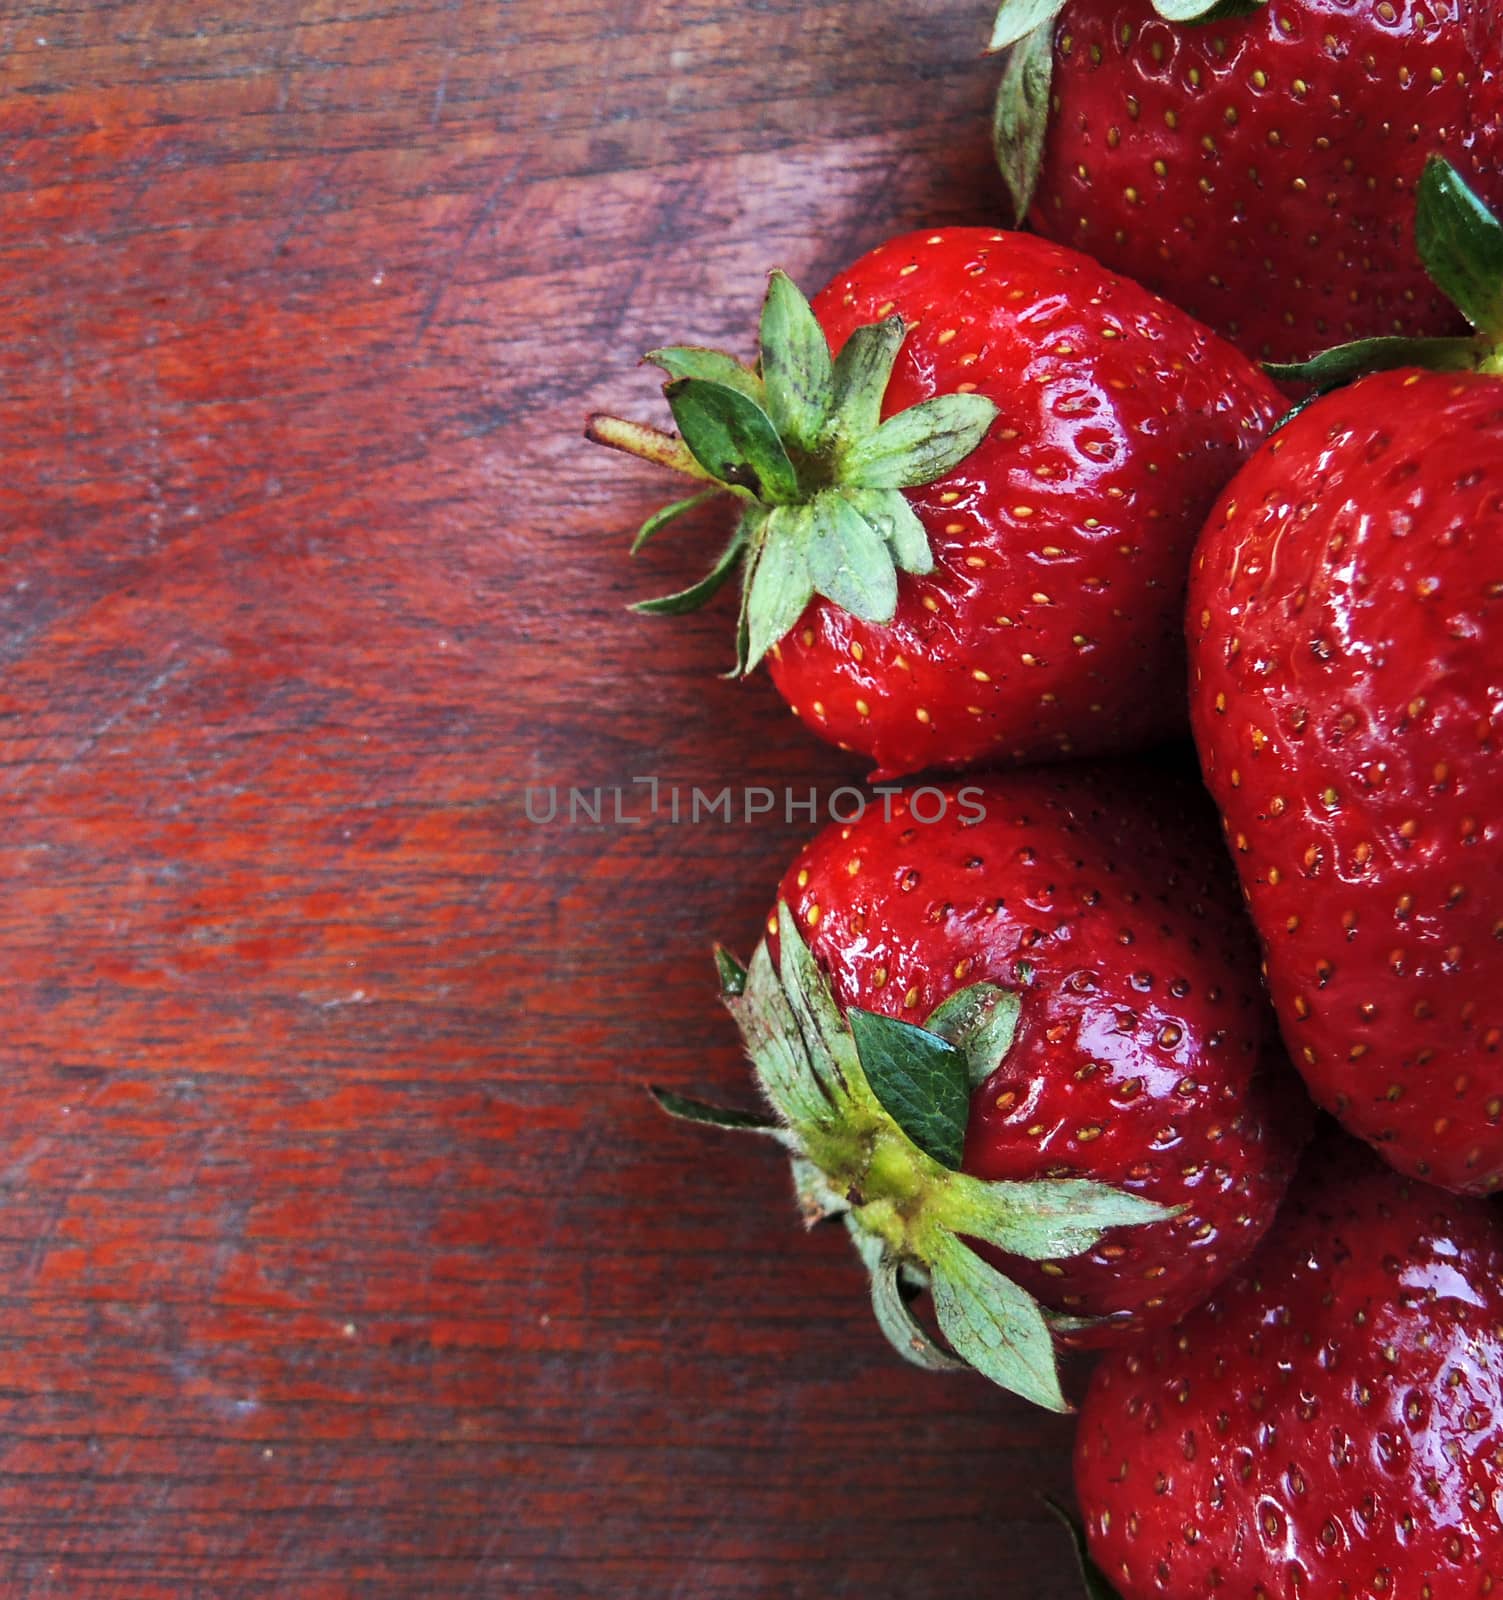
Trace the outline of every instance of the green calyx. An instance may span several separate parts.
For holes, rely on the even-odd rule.
[[[645,358],[668,374],[664,389],[678,434],[604,415],[592,416],[586,431],[592,440],[676,470],[708,486],[649,517],[634,541],[634,552],[681,515],[719,494],[741,502],[740,519],[731,540],[704,579],[687,589],[634,607],[649,614],[679,614],[699,607],[740,570],[743,584],[735,672],[748,673],[792,627],[816,594],[863,620],[884,625],[895,615],[898,571],[924,575],[934,567],[927,534],[901,490],[941,479],[977,447],[999,412],[994,402],[978,394],[939,395],[882,421],[881,406],[906,327],[897,315],[856,330],[835,356],[806,299],[784,274],[774,271],[763,305],[758,363],[752,368],[719,351],[683,346],[658,349]]]
[[[992,146],[1012,203],[1014,224],[1021,226],[1030,211],[1041,168],[1051,107],[1055,24],[1067,0],[1001,0],[987,51],[1008,53],[994,106]],[[1168,22],[1202,24],[1250,15],[1261,9],[1268,0],[1154,0],[1154,11]]]
[[[1020,1008],[1017,994],[987,983],[953,995],[919,1027],[855,1008],[843,1014],[785,904],[779,906],[777,967],[764,941],[747,968],[717,951],[723,999],[740,1028],[771,1118],[724,1110],[654,1088],[660,1106],[674,1116],[717,1127],[756,1132],[780,1142],[790,1152],[800,1210],[808,1223],[837,1218],[845,1223],[871,1276],[872,1305],[882,1330],[903,1357],[930,1371],[974,1367],[994,1382],[1054,1411],[1068,1410],[1058,1379],[1050,1318],[1031,1296],[976,1253],[967,1240],[982,1240],[1024,1260],[1054,1260],[1089,1252],[1109,1229],[1163,1221],[1173,1212],[1088,1179],[985,1182],[959,1171],[972,1090],[993,1072],[1012,1045]],[[948,1352],[915,1319],[908,1300],[927,1287]]]
[[[1345,343],[1301,363],[1265,364],[1265,370],[1279,382],[1308,384],[1317,396],[1379,371],[1413,367],[1439,372],[1479,372],[1503,377],[1503,225],[1448,161],[1438,155],[1430,157],[1416,190],[1416,245],[1428,275],[1475,329],[1473,336],[1422,338],[1387,336]]]

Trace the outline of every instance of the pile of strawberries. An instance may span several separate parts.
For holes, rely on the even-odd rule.
[[[846,1226],[869,1273],[877,1322],[903,1357],[938,1372],[964,1365],[1045,1406],[1069,1410],[1056,1361],[1061,1345],[1104,1350],[1080,1407],[1076,1468],[1088,1592],[1131,1600],[1457,1600],[1503,1593],[1503,1158],[1503,229],[1488,204],[1503,202],[1503,5],[1485,0],[1006,0],[992,42],[1006,53],[994,133],[1018,231],[943,227],[882,243],[809,302],[779,273],[770,280],[755,363],[687,345],[653,351],[677,431],[596,416],[590,434],[695,479],[694,492],[648,521],[638,543],[710,496],[735,502],[730,540],[703,581],[640,610],[687,611],[740,574],[736,671],[765,667],[808,728],[870,758],[882,778],[951,772],[813,840],[788,871],[749,965],[717,951],[721,990],[744,1038],[767,1113],[724,1110],[655,1091],[674,1115],[764,1135],[787,1150],[803,1216]]]

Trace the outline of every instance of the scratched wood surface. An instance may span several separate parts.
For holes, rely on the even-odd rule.
[[[0,1005],[0,1595],[33,1597],[832,1596],[1073,1596],[1065,1549],[1034,1496],[1067,1485],[1068,1430],[973,1382],[911,1374],[879,1342],[841,1238],[798,1233],[775,1156],[682,1133],[650,1109],[644,1079],[738,1095],[745,1077],[705,959],[716,935],[745,949],[804,820],[641,822],[528,822],[524,787],[620,785],[834,785],[854,769],[800,732],[766,686],[722,683],[730,626],[723,610],[677,627],[628,617],[623,602],[697,571],[709,524],[632,565],[624,539],[665,488],[648,470],[587,452],[576,436],[591,407],[653,408],[638,353],[673,336],[746,345],[765,268],[781,263],[810,286],[893,228],[997,215],[985,139],[987,2],[643,0],[129,1],[0,5]]]

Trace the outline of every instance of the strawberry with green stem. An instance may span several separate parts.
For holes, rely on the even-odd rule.
[[[673,614],[701,604],[741,569],[743,582],[736,671],[767,661],[776,685],[806,723],[827,739],[868,755],[887,774],[1144,747],[1183,729],[1182,586],[1192,540],[1217,492],[1278,414],[1279,398],[1260,372],[1189,318],[1084,258],[1029,236],[951,227],[891,240],[840,275],[809,307],[785,277],[774,273],[763,310],[760,361],[750,368],[721,353],[686,347],[655,351],[679,435],[599,415],[589,424],[592,438],[678,470],[706,487],[648,520],[637,545],[715,492],[738,500],[742,516],[732,539],[703,582],[639,609]]]
[[[1162,292],[1258,358],[1297,361],[1344,337],[1445,334],[1456,326],[1454,310],[1426,279],[1409,232],[1414,190],[1428,154],[1444,152],[1495,198],[1503,198],[1503,25],[1496,5],[1471,0],[1003,0],[992,45],[1009,51],[997,102],[995,145],[1018,218]]]
[[[908,1295],[927,1284],[940,1329],[956,1355],[1005,1387],[1061,1410],[1053,1342],[1110,1346],[1179,1317],[1246,1257],[1269,1224],[1293,1165],[1302,1098],[1260,1071],[1267,1028],[1255,963],[1209,817],[1195,794],[1155,770],[1129,767],[929,789],[819,835],[786,874],[766,936],[746,970],[721,953],[722,986],[773,1114],[766,1119],[704,1107],[658,1090],[664,1108],[692,1119],[760,1131],[788,1148],[805,1218],[842,1218],[870,1269],[877,1318],[900,1353],[926,1368],[955,1366],[910,1313]]]
[[[1266,956],[1267,981],[1291,1056],[1318,1101],[1401,1170],[1455,1191],[1486,1195],[1503,1188],[1503,829],[1497,807],[1503,754],[1503,228],[1446,162],[1433,161],[1420,185],[1418,244],[1437,283],[1476,327],[1474,336],[1430,341],[1383,339],[1345,346],[1281,375],[1319,389],[1359,379],[1302,408],[1230,485],[1198,545],[1189,605],[1193,723],[1206,781],[1219,805]]]

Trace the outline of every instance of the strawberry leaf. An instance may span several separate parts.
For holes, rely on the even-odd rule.
[[[1119,1600],[1119,1596],[1090,1556],[1082,1526],[1068,1510],[1048,1497],[1043,1497],[1045,1505],[1063,1525],[1071,1538],[1088,1600]]]
[[[941,1234],[932,1257],[932,1294],[940,1328],[958,1355],[992,1381],[1052,1411],[1063,1413],[1071,1410],[1060,1388],[1052,1336],[1038,1303],[952,1235]]]
[[[782,983],[790,1005],[800,1027],[815,1072],[833,1103],[840,1106],[865,1097],[857,1046],[847,1021],[841,1014],[828,983],[801,935],[786,903],[779,903],[777,912]]]
[[[760,335],[761,364],[768,413],[782,436],[809,451],[817,446],[833,405],[832,363],[828,342],[806,299],[784,273],[772,272],[762,313]]]
[[[760,1088],[775,1110],[795,1131],[824,1123],[831,1115],[831,1106],[811,1065],[801,1030],[780,982],[765,943],[759,944],[750,964],[743,993],[725,1001],[743,1036]]]
[[[671,1117],[700,1125],[735,1131],[746,1131],[768,1135],[785,1143],[788,1135],[782,1127],[762,1116],[698,1101],[656,1085],[648,1085],[648,1091],[661,1109]]]
[[[1266,4],[1268,0],[1153,0],[1153,7],[1159,16],[1169,21],[1184,23],[1206,23],[1252,15]]]
[[[907,332],[901,318],[895,314],[875,324],[863,325],[852,332],[835,360],[832,377],[834,426],[838,436],[849,441],[877,429],[883,400],[897,355]]]
[[[839,492],[826,490],[811,503],[806,551],[808,572],[815,590],[856,618],[884,625],[892,620],[897,600],[897,581],[893,557],[881,535]]]
[[[1424,169],[1417,191],[1416,238],[1420,255],[1431,278],[1476,329],[1494,343],[1503,342],[1503,226],[1450,163],[1440,156],[1432,156]]]
[[[864,488],[897,488],[918,486],[938,480],[976,449],[1000,412],[996,404],[985,396],[972,393],[939,396],[920,403],[887,419],[875,431],[849,444],[841,463],[841,481]]]
[[[1065,0],[1004,0],[997,12],[987,50],[991,53],[998,52],[1011,46],[1031,32],[1048,26],[1052,37],[1052,24],[1064,6]]]
[[[992,129],[994,153],[1012,203],[1014,225],[1022,226],[1030,210],[1041,170],[1050,110],[1053,63],[1054,22],[1052,17],[1015,41],[1006,61],[994,105]]]
[[[735,636],[735,659],[732,668],[721,676],[732,679],[742,677],[749,671],[750,643],[749,613],[751,591],[765,543],[765,527],[769,513],[760,508],[748,508],[741,525],[747,534],[747,552],[742,572],[740,601]]]
[[[967,1364],[944,1351],[915,1318],[903,1294],[900,1279],[901,1266],[896,1257],[884,1252],[880,1254],[871,1272],[871,1294],[873,1310],[880,1328],[894,1349],[905,1361],[931,1372],[966,1371]]]
[[[781,438],[765,410],[749,395],[720,381],[690,377],[673,381],[664,391],[684,442],[697,461],[715,478],[729,486],[742,488],[757,498],[773,504],[790,504],[797,498],[798,480]]]
[[[1177,1213],[1127,1192],[1085,1179],[1043,1179],[1025,1182],[985,1182],[961,1173],[951,1181],[943,1198],[941,1217],[954,1232],[986,1241],[1011,1254],[1030,1260],[1064,1260],[1095,1248],[1107,1232],[1116,1227],[1134,1227],[1167,1220]]]
[[[724,947],[717,944],[713,949],[722,998],[733,998],[744,994],[748,970]]]
[[[746,542],[744,528],[739,527],[709,573],[697,583],[683,590],[653,599],[633,603],[628,609],[641,614],[654,615],[682,615],[702,607],[721,589],[736,569],[742,558]]]
[[[1022,1004],[1014,992],[984,982],[955,992],[929,1015],[924,1024],[925,1029],[947,1040],[965,1055],[971,1087],[978,1087],[998,1066],[1012,1047]]]
[[[960,1166],[969,1107],[969,1085],[964,1056],[944,1040],[913,1025],[852,1007],[847,1015],[862,1070],[876,1098],[914,1145],[952,1172]]]
[[[1308,385],[1322,394],[1373,373],[1407,367],[1420,367],[1434,371],[1464,371],[1476,368],[1478,353],[1477,341],[1468,337],[1419,337],[1383,336],[1341,344],[1300,363],[1264,363],[1264,369],[1276,382]]]
[[[698,379],[720,384],[738,391],[765,409],[765,398],[762,380],[755,371],[726,353],[702,347],[667,347],[650,352],[643,358],[645,362],[658,366],[673,380]]]
[[[928,574],[935,567],[926,529],[902,492],[895,489],[842,488],[839,492],[876,531],[885,543],[898,569],[918,575]]]
[[[741,671],[751,672],[770,648],[794,627],[815,593],[806,554],[810,513],[808,507],[778,507],[767,516],[760,556],[748,584],[746,609],[747,647]]]
[[[718,488],[711,488],[694,495],[666,505],[646,519],[639,530],[631,546],[630,553],[634,556],[651,540],[678,518],[714,498],[721,492]]]

